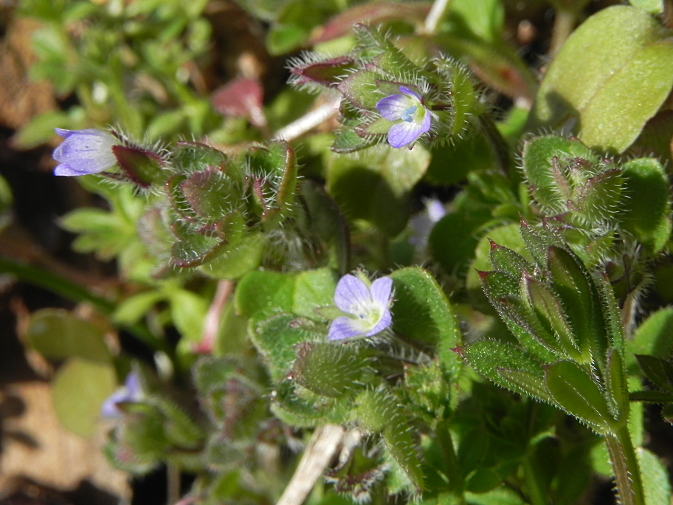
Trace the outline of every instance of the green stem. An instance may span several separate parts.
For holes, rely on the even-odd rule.
[[[635,452],[627,426],[623,425],[613,435],[606,435],[605,439],[615,476],[616,485],[620,503],[623,505],[645,505],[644,495],[640,473],[640,469]]]
[[[553,58],[572,32],[577,21],[577,14],[574,10],[556,9],[549,54]]]
[[[169,461],[167,464],[167,504],[174,504],[178,502],[180,497],[180,469],[176,464]]]
[[[112,302],[63,277],[43,268],[35,266],[0,256],[0,273],[7,273],[15,276],[20,280],[48,290],[75,302],[87,302],[102,313],[109,316],[116,310],[116,305]],[[141,341],[155,350],[162,350],[171,354],[165,342],[154,335],[145,327],[139,324],[135,324],[123,327]]]
[[[536,464],[533,460],[533,454],[529,454],[524,457],[522,462],[524,478],[528,492],[528,495],[533,505],[544,505],[548,503],[548,499],[539,479],[540,475],[536,469],[538,468]]]
[[[497,127],[495,123],[489,114],[485,113],[479,116],[480,127],[492,149],[499,169],[506,174],[510,174],[513,163],[511,158],[509,146]]]
[[[424,26],[424,30],[426,34],[434,34],[440,21],[444,16],[447,11],[450,4],[451,4],[451,0],[435,0],[425,20]]]
[[[444,471],[448,480],[449,487],[449,491],[457,497],[463,497],[463,493],[464,483],[462,475],[455,452],[447,421],[441,421],[437,424],[436,431],[437,440],[441,449],[445,466]]]

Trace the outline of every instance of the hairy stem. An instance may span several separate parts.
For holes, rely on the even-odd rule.
[[[614,472],[619,502],[623,505],[645,505],[644,494],[640,474],[640,470],[633,445],[626,424],[611,435],[606,435],[605,439]]]
[[[499,169],[506,174],[509,174],[512,166],[512,160],[509,146],[498,129],[492,118],[487,114],[481,114],[479,117],[479,121],[481,129],[485,136],[487,141],[492,149]]]

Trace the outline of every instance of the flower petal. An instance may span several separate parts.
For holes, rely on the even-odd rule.
[[[375,280],[372,284],[370,290],[372,302],[383,310],[388,309],[390,305],[393,282],[391,278],[385,276]]]
[[[405,146],[413,142],[423,133],[423,126],[414,122],[401,122],[391,126],[388,132],[388,142],[392,147],[397,148]]]
[[[91,172],[85,171],[80,171],[73,168],[67,163],[63,163],[56,166],[53,173],[57,176],[78,176],[87,175]]]
[[[402,94],[395,94],[383,98],[376,103],[376,108],[381,116],[390,121],[395,121],[400,119],[402,115],[411,105],[409,98]]]
[[[101,417],[111,419],[121,417],[121,411],[117,408],[117,404],[124,402],[128,400],[128,396],[126,388],[120,388],[107,398],[102,405],[100,411]]]
[[[78,133],[78,131],[74,130],[69,130],[65,129],[55,128],[55,132],[60,136],[64,138],[67,138],[73,134]],[[83,131],[90,131],[88,130],[80,130]]]
[[[142,390],[138,374],[134,370],[127,375],[125,382],[125,387],[128,393],[128,399],[132,401],[139,400],[142,396]]]
[[[346,316],[340,316],[333,320],[328,331],[328,340],[341,340],[349,338],[364,336],[364,334],[362,330],[360,321]]]
[[[422,123],[421,124],[421,132],[424,133],[428,132],[430,130],[432,118],[432,114],[426,108]]]
[[[57,129],[58,134],[66,138],[53,152],[53,158],[60,163],[57,175],[81,175],[98,173],[116,164],[117,160],[112,151],[112,147],[117,144],[117,139],[108,133],[98,130],[90,129],[78,131],[73,131]]]
[[[400,91],[405,94],[411,96],[415,97],[419,102],[421,101],[421,97],[419,94],[412,90],[404,86],[400,86]]]
[[[365,312],[367,307],[371,304],[371,295],[368,286],[361,280],[352,274],[347,274],[340,279],[336,287],[334,298],[335,304],[340,310],[346,313],[356,315],[361,315]]]

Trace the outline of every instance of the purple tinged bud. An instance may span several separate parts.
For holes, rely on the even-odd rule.
[[[99,173],[117,164],[117,159],[113,152],[113,147],[119,143],[115,137],[108,133],[100,130],[92,129],[76,130],[74,131],[56,128],[56,133],[65,139],[53,152],[53,158],[60,163],[54,170],[54,174],[58,176],[78,176]]]

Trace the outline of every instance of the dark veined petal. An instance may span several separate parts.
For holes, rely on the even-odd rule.
[[[405,111],[412,105],[409,98],[402,94],[396,94],[382,98],[376,105],[377,110],[381,116],[390,121],[396,121],[400,119]]]
[[[351,338],[364,336],[364,333],[361,327],[362,322],[346,316],[340,316],[333,320],[328,331],[328,340],[341,340]]]
[[[389,306],[392,292],[392,287],[393,283],[391,278],[387,277],[382,277],[373,281],[370,291],[372,300],[374,305],[378,305],[382,308],[386,308]]]
[[[334,297],[335,305],[343,312],[356,315],[362,313],[367,306],[371,304],[371,295],[369,289],[363,281],[352,275],[348,274],[341,278],[337,284]]]
[[[388,132],[388,142],[392,147],[397,148],[405,146],[415,141],[424,132],[421,124],[413,122],[404,122],[403,122],[392,125]]]

